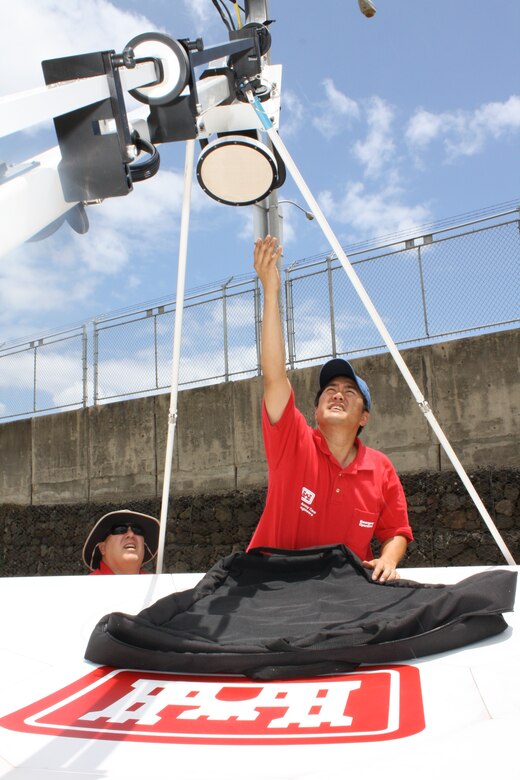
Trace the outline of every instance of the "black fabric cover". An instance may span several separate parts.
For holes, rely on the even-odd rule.
[[[259,679],[293,678],[350,671],[360,664],[377,664],[403,661],[460,647],[504,631],[508,626],[501,613],[513,610],[516,587],[516,572],[501,568],[473,575],[454,585],[423,584],[403,579],[385,583],[373,582],[357,557],[341,544],[337,546],[293,551],[261,548],[228,556],[213,566],[195,588],[165,597],[135,616],[115,612],[101,619],[90,637],[85,656],[88,661],[118,667],[195,674],[240,674]]]

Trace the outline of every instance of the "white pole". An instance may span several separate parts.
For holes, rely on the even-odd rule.
[[[180,230],[175,317],[173,347],[170,401],[168,423],[168,428],[162,496],[159,539],[156,569],[157,574],[162,574],[164,554],[173,454],[174,441],[177,418],[177,407],[179,372],[185,285],[191,190],[193,173],[194,153],[195,142],[189,139],[186,144],[183,203]]]
[[[250,102],[260,118],[274,146],[280,155],[335,253],[342,265],[378,331],[382,337],[418,404],[463,483],[508,564],[515,565],[515,561],[485,507],[476,490],[436,419],[383,322],[325,217],[322,211],[305,182],[279,135],[266,115],[259,101],[255,98],[249,97]]]

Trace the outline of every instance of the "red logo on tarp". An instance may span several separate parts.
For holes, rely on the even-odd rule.
[[[0,725],[16,731],[81,738],[173,743],[268,744],[298,744],[366,741],[396,739],[412,735],[424,729],[424,718],[419,671],[416,667],[404,666],[364,667],[356,672],[339,676],[286,681],[258,682],[236,677],[184,676],[173,674],[119,670],[101,667],[67,687],[25,708],[0,719]]]

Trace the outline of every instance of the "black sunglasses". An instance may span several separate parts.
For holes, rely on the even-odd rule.
[[[113,526],[110,531],[110,535],[123,535],[127,533],[128,529],[132,530],[135,535],[144,536],[144,532],[141,526],[128,523],[126,524],[121,524]]]

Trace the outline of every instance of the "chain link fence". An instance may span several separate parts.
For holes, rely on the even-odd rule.
[[[88,335],[87,324],[76,327],[25,342],[16,342],[10,345],[4,344],[0,349],[0,419],[16,418],[68,408],[77,408],[88,404]]]
[[[405,348],[492,330],[518,327],[520,320],[520,217],[518,209],[430,233],[348,253],[350,260],[397,346]],[[174,299],[151,306],[106,315],[80,327],[51,334],[35,340],[0,347],[0,419],[10,419],[166,391],[170,388],[175,303]],[[380,336],[338,260],[330,254],[288,264],[284,269],[282,291],[289,368],[296,368],[339,355],[355,357],[387,350]],[[234,279],[185,295],[179,385],[184,388],[245,378],[260,374],[261,291],[256,277]]]

